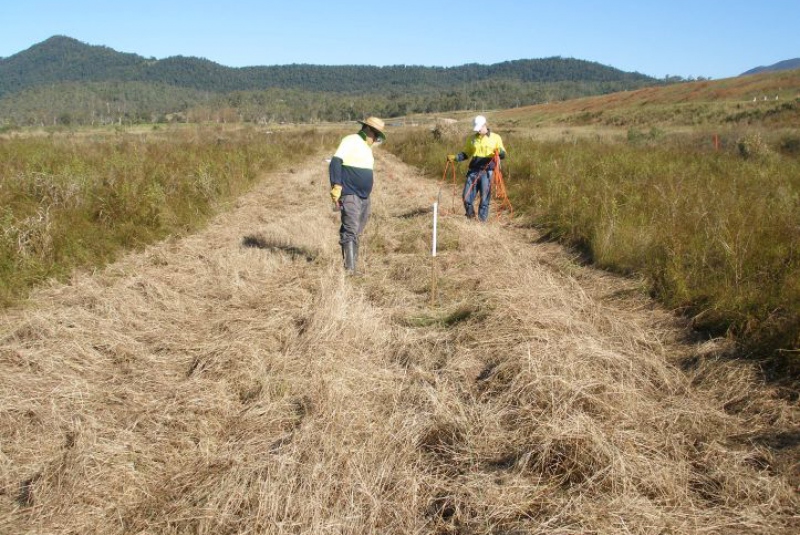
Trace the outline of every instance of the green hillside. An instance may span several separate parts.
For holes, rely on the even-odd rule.
[[[151,82],[215,92],[259,90],[269,88],[287,88],[355,93],[378,91],[418,88],[452,88],[465,83],[500,79],[529,83],[575,82],[618,83],[639,87],[657,82],[653,78],[637,73],[630,73],[591,62],[574,59],[554,58],[510,61],[491,65],[470,64],[451,68],[398,65],[384,67],[351,65],[343,66],[325,66],[301,64],[236,68],[225,67],[205,59],[179,56],[160,60],[148,59],[134,54],[120,53],[106,47],[88,45],[67,37],[56,36],[0,62],[0,96],[43,85],[69,81],[92,82]]]
[[[507,108],[660,85],[664,81],[583,60],[565,58],[523,59],[490,65],[470,64],[455,67],[395,66],[326,66],[302,64],[229,68],[201,58],[173,57],[160,60],[115,51],[105,46],[88,45],[68,37],[56,36],[0,61],[0,122],[8,124],[37,124],[133,122],[152,121],[171,113],[188,113],[201,106],[206,114],[232,110],[243,120],[259,120],[271,117],[302,122],[347,120],[362,113],[362,108],[387,117],[418,113],[474,109]],[[326,107],[309,113],[309,105],[325,100]],[[264,112],[255,115],[247,110],[253,102]],[[152,94],[164,93],[164,101],[152,100]]]

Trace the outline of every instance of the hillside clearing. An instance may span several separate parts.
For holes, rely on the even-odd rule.
[[[719,359],[726,349],[716,342],[693,342],[673,317],[644,298],[637,281],[617,278],[579,265],[559,246],[538,242],[534,230],[491,223],[482,227],[456,215],[442,218],[437,303],[431,305],[430,209],[437,187],[379,149],[374,213],[363,248],[364,276],[345,279],[340,266],[337,214],[330,212],[323,155],[269,177],[199,234],[154,245],[95,273],[85,273],[37,292],[25,308],[3,311],[0,338],[0,533],[306,533],[310,534],[425,533],[497,534],[502,533],[795,533],[800,529],[797,394],[760,384],[755,370]]]

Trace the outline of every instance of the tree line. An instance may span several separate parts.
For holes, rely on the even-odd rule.
[[[388,118],[420,113],[443,113],[461,110],[503,109],[625,90],[630,87],[620,82],[575,82],[529,83],[506,80],[492,80],[466,84],[445,90],[428,89],[414,92],[394,91],[354,94],[296,89],[271,88],[258,91],[236,91],[221,93],[178,87],[160,83],[130,82],[98,82],[88,83],[68,82],[26,90],[0,99],[0,125],[7,127],[19,126],[84,125],[211,121],[229,122],[236,121],[259,123],[284,122],[310,123],[348,121],[371,113]]]
[[[560,57],[509,61],[491,65],[469,64],[456,67],[433,67],[398,65],[385,67],[350,65],[330,66],[300,64],[260,67],[229,68],[201,58],[174,57],[161,60],[117,52],[107,47],[87,45],[68,37],[56,36],[8,58],[0,59],[0,126],[161,122],[205,117],[211,120],[310,122],[350,120],[371,112],[388,118],[417,113],[446,112],[469,109],[507,108],[633,89],[666,83],[641,74],[625,72],[593,62]]]

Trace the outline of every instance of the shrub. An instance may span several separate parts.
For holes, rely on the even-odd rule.
[[[740,156],[746,159],[764,157],[771,153],[769,147],[760,134],[756,133],[752,134],[749,134],[737,140],[737,147]]]
[[[782,154],[790,156],[800,156],[800,136],[794,135],[787,135],[780,140],[779,145],[779,149]]]

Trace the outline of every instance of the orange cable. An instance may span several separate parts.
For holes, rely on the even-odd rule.
[[[508,196],[500,163],[499,152],[497,149],[493,158],[495,166],[491,188],[499,205],[496,210],[495,218],[499,218],[503,211],[509,211],[509,218],[513,218],[513,207]]]
[[[513,207],[508,196],[500,164],[499,151],[496,150],[493,158],[484,168],[481,172],[486,172],[491,163],[494,162],[494,169],[492,181],[490,185],[490,191],[494,198],[498,201],[496,211],[495,218],[499,218],[503,212],[509,212],[509,218],[513,218]],[[440,187],[447,181],[447,175],[448,169],[452,170],[453,192],[453,209],[452,213],[455,213],[455,198],[457,190],[456,173],[456,164],[447,160],[444,170],[443,177]],[[478,181],[474,180],[470,189],[462,195],[462,203],[466,198],[477,185]]]
[[[447,215],[454,214],[456,210],[455,202],[455,198],[457,190],[456,168],[456,164],[454,162],[446,161],[442,180],[440,183],[440,189],[446,184],[447,180],[447,173],[449,168],[453,172],[451,173],[452,179],[453,188],[452,199],[452,210],[448,212],[449,211],[444,211],[441,215]]]

